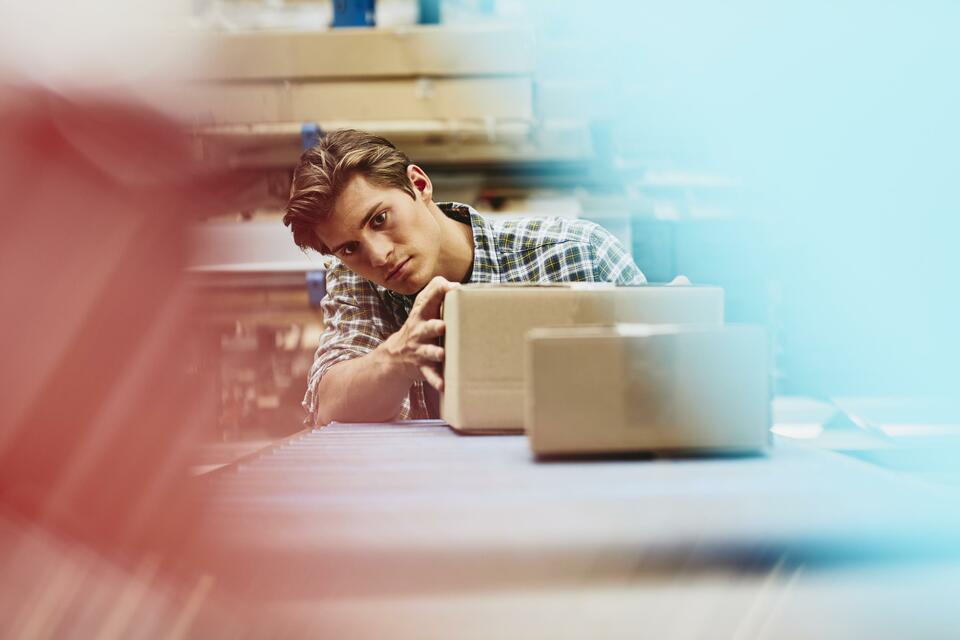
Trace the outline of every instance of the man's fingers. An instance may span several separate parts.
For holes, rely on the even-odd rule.
[[[425,345],[420,346],[417,351],[419,357],[424,360],[438,363],[443,362],[444,356],[444,348],[434,345]]]
[[[444,321],[437,319],[429,320],[421,323],[417,332],[417,338],[421,340],[432,340],[444,335],[445,331],[445,325]]]
[[[417,296],[415,307],[417,312],[421,318],[428,319],[439,318],[440,314],[440,307],[444,297],[448,291],[460,285],[457,283],[453,283],[440,276],[436,276],[428,284]]]
[[[420,370],[426,382],[439,391],[443,392],[443,378],[433,366],[421,366]]]
[[[442,283],[447,282],[442,276],[437,276],[432,279],[418,294],[416,298],[410,315],[418,314],[421,318],[434,318],[439,316],[439,305],[445,293]],[[436,307],[436,313],[430,313]]]

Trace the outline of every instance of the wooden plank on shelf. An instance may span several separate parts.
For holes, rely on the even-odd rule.
[[[402,120],[336,120],[317,123],[321,131],[331,131],[348,128],[355,128],[386,137],[393,141],[442,141],[448,139],[460,142],[469,141],[522,141],[531,134],[532,122],[525,119],[457,118],[452,119]],[[255,141],[266,142],[295,140],[298,144],[301,140],[302,123],[293,122],[217,125],[200,127],[197,132],[205,138],[220,141]]]
[[[319,122],[320,128],[325,131],[343,128],[356,128],[389,138],[415,162],[434,165],[467,164],[537,163],[563,161],[583,161],[593,156],[593,147],[587,123],[571,121],[549,122],[537,125],[534,121],[509,119],[481,120],[452,119],[448,120],[368,121],[364,120]],[[248,168],[289,167],[295,165],[302,151],[299,122],[219,125],[198,128],[196,132],[206,157],[224,158],[231,166]]]

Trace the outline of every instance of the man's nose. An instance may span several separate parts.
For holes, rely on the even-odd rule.
[[[369,252],[371,267],[381,268],[389,264],[390,258],[393,251],[391,242],[384,240],[375,240],[370,242]]]

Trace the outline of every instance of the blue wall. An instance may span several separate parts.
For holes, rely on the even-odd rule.
[[[543,78],[582,83],[591,88],[579,97],[584,112],[603,115],[619,153],[638,168],[704,170],[738,177],[742,185],[740,206],[724,221],[637,219],[633,228],[635,257],[655,277],[658,268],[730,285],[732,318],[769,322],[779,338],[780,391],[825,394],[959,391],[960,261],[956,245],[960,236],[960,37],[960,2],[911,2],[650,2],[576,3],[530,0],[525,5],[550,53],[541,60]]]

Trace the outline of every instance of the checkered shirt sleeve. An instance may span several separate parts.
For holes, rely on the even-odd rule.
[[[350,271],[337,261],[326,273],[327,294],[321,303],[321,308],[324,318],[324,327],[309,375],[306,395],[302,404],[312,420],[316,424],[317,411],[323,400],[316,393],[321,379],[331,367],[341,362],[368,354],[399,328],[392,319],[392,315],[378,294],[372,283]],[[410,413],[410,399],[409,394],[404,403],[398,419],[406,419]]]
[[[618,240],[608,231],[596,224],[589,223],[593,228],[590,233],[590,242],[593,274],[597,282],[612,282],[618,285],[641,285],[647,283],[644,275],[636,265],[632,257]]]
[[[590,221],[559,218],[528,218],[500,222],[489,227],[488,251],[477,251],[476,266],[483,267],[480,280],[534,283],[579,282],[609,282],[624,286],[645,284],[646,279],[622,244],[609,231]],[[488,224],[478,217],[477,226]],[[474,282],[479,280],[475,271]]]

